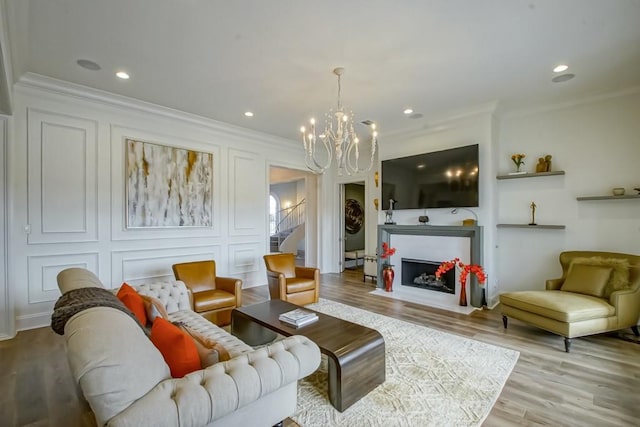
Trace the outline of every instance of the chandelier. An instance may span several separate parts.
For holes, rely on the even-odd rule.
[[[359,168],[360,148],[360,141],[354,129],[354,115],[352,111],[346,112],[341,103],[341,77],[345,68],[339,67],[332,71],[338,78],[338,101],[336,110],[331,109],[325,115],[325,127],[323,132],[316,137],[316,122],[314,118],[310,118],[310,129],[301,126],[302,139],[305,152],[305,163],[309,170],[316,174],[322,174],[330,167],[334,156],[338,167],[338,175],[342,175],[343,169],[349,175],[371,170],[374,163],[377,141],[376,123],[368,123],[371,133],[371,140],[370,159],[368,167],[363,169]],[[318,156],[318,150],[322,153],[322,161]]]

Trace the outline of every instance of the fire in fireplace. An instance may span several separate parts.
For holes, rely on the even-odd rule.
[[[449,270],[439,279],[435,278],[435,273],[441,262],[436,262],[432,261],[406,258],[402,258],[402,271],[401,284],[405,286],[409,286],[452,294],[455,294],[455,269]]]

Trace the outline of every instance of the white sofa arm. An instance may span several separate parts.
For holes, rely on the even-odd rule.
[[[107,423],[111,427],[137,427],[142,425],[165,426],[170,427],[203,426],[232,412],[280,388],[305,377],[315,371],[320,363],[320,351],[316,344],[302,336],[291,336],[273,344],[236,357],[232,359],[192,373],[180,379],[170,379],[163,381],[148,393]]]
[[[156,298],[163,303],[168,313],[172,313],[183,310],[192,310],[186,285],[181,281],[171,281],[167,282],[157,282],[133,286],[139,294]]]

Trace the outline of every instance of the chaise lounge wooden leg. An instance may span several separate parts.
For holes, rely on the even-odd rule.
[[[636,337],[640,336],[640,332],[637,325],[633,326],[631,326],[631,328],[633,332]]]
[[[564,340],[565,347],[565,351],[568,353],[570,352],[571,340],[570,338],[565,337]]]
[[[503,315],[502,317],[503,323],[504,328],[506,329],[508,324],[508,320],[507,316]]]

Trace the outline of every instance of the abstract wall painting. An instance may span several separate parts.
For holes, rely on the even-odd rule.
[[[127,228],[188,227],[212,227],[213,193],[213,154],[136,140],[126,139],[126,208]]]

